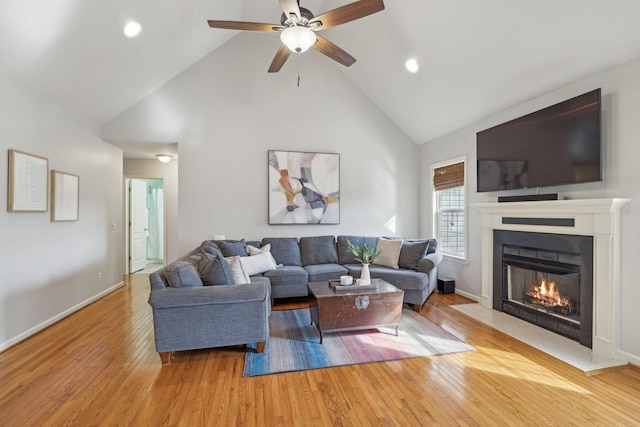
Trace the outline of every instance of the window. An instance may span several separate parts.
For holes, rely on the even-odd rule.
[[[465,187],[464,159],[433,167],[433,191],[434,199],[433,208],[434,222],[433,227],[440,251],[453,257],[465,258],[466,254]]]

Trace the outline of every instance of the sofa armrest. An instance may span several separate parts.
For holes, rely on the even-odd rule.
[[[429,273],[429,271],[438,266],[438,264],[442,261],[443,257],[442,253],[438,252],[430,253],[426,255],[421,259],[419,260],[417,270],[424,273]]]
[[[270,305],[270,288],[267,282],[261,282],[257,283],[196,287],[174,288],[168,287],[160,289],[152,289],[149,299],[149,303],[154,309],[195,306],[225,304],[234,304],[255,301],[267,301]]]

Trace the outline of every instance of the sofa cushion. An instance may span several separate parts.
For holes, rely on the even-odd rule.
[[[338,264],[338,257],[335,240],[335,236],[315,236],[313,237],[302,237],[299,241],[299,245],[301,257],[302,266],[335,263],[333,264]]]
[[[218,251],[216,255],[209,255],[209,261],[200,274],[202,281],[205,286],[222,285],[230,285],[235,283],[229,266],[222,253]]]
[[[244,270],[249,276],[253,276],[271,270],[278,268],[272,256],[269,251],[265,250],[254,255],[240,257],[240,262]]]
[[[243,256],[247,256],[246,243],[244,239],[240,240],[222,240],[216,242],[220,249],[222,253],[225,257]]]
[[[269,278],[272,286],[308,283],[308,272],[300,266],[283,265],[277,268],[278,269],[268,271],[263,274],[265,277]]]
[[[281,237],[279,238],[264,238],[262,241],[262,246],[269,244],[271,244],[271,252],[277,264],[282,264],[285,266],[302,266],[300,251],[297,238],[285,238]]]
[[[400,268],[398,263],[403,240],[401,239],[393,239],[379,238],[376,247],[380,252],[380,256],[373,260],[373,264],[380,265],[396,269]]]
[[[313,282],[333,280],[339,279],[341,275],[345,275],[349,272],[345,267],[335,263],[325,263],[327,264],[307,265],[303,267],[309,274],[308,282]]]
[[[191,263],[183,260],[179,260],[170,264],[166,267],[164,272],[167,282],[170,287],[196,287],[203,286],[202,280],[201,280],[197,270]]]
[[[234,284],[243,284],[250,283],[250,279],[248,274],[244,270],[240,260],[241,256],[234,256],[230,257],[224,257],[228,264],[232,276]]]
[[[417,267],[419,260],[425,256],[427,252],[426,252],[431,242],[430,239],[411,239],[407,240],[404,240],[402,245],[398,262],[400,268],[413,269],[414,271]]]
[[[348,251],[348,241],[357,246],[363,247],[365,243],[371,248],[375,249],[377,245],[378,237],[355,236],[351,235],[339,235],[337,239],[338,263],[343,265],[348,264],[358,263],[353,254]]]

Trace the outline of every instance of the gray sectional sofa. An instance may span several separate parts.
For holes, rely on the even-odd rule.
[[[359,279],[362,266],[347,249],[347,241],[356,245],[376,248],[381,240],[386,252],[390,245],[398,251],[391,258],[370,265],[370,277],[383,279],[404,291],[404,302],[412,305],[417,312],[436,287],[438,265],[442,259],[435,239],[402,239],[341,235],[294,238],[284,237],[264,238],[260,241],[230,240],[207,240],[183,257],[150,275],[151,291],[149,301],[153,311],[156,348],[164,365],[169,362],[174,351],[242,344],[257,343],[257,351],[262,351],[269,335],[268,318],[273,300],[279,298],[307,296],[307,283],[336,279],[343,275],[351,275]],[[237,264],[245,264],[244,271]]]

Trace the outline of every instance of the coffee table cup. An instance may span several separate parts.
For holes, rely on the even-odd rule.
[[[353,284],[353,277],[348,275],[342,275],[344,276],[340,276],[340,284],[344,286]]]

